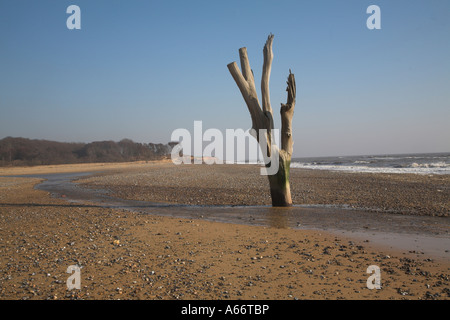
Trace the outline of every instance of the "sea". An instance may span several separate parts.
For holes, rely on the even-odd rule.
[[[318,170],[344,171],[351,172],[374,173],[401,173],[424,174],[432,175],[437,174],[450,174],[450,153],[428,153],[424,154],[414,154],[374,155],[352,156],[318,157],[298,158],[291,159],[291,168],[298,168]]]

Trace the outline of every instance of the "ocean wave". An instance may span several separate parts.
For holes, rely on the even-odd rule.
[[[292,162],[290,166],[292,168],[299,168],[317,170],[343,171],[350,172],[373,173],[401,173],[424,174],[450,174],[450,165],[443,162],[432,163],[424,164],[416,164],[416,166],[411,165],[407,167],[374,167],[355,165],[347,165],[343,166],[331,165],[315,165],[310,163]]]
[[[450,164],[444,163],[446,162],[440,161],[442,162],[428,163],[419,164],[417,163],[413,163],[409,166],[412,168],[450,168]]]
[[[381,160],[397,160],[406,158],[404,157],[391,157],[385,156],[387,157],[380,156],[382,157],[374,156],[369,156],[370,159]]]

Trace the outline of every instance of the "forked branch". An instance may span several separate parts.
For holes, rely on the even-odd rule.
[[[287,104],[281,104],[281,110],[280,108],[282,126],[281,129],[281,149],[285,151],[289,155],[289,159],[292,155],[293,149],[292,126],[292,120],[295,107],[296,93],[296,86],[294,74],[291,73],[291,70],[289,70],[290,73],[288,77],[286,92],[287,91]]]

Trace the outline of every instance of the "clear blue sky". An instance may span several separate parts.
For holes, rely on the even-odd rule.
[[[140,142],[169,142],[172,131],[178,128],[193,129],[193,120],[203,120],[203,129],[250,128],[250,116],[238,89],[227,69],[227,63],[239,60],[238,49],[246,45],[259,89],[262,64],[262,48],[269,32],[274,34],[274,57],[270,86],[276,128],[280,125],[279,104],[286,101],[285,82],[290,68],[297,78],[297,103],[293,122],[294,156],[317,156],[450,151],[450,1],[382,1],[378,0],[320,1],[228,1],[52,0],[29,1],[17,0],[1,0],[0,5],[0,138],[14,136],[72,142],[131,139]],[[367,7],[376,3],[381,9],[381,30],[370,30],[366,27]],[[66,8],[73,3],[81,8],[81,30],[68,30]]]

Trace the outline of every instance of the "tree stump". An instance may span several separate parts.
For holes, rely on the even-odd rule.
[[[281,114],[281,150],[273,143],[272,130],[274,129],[272,108],[270,103],[269,84],[270,75],[273,56],[272,45],[274,36],[270,34],[265,44],[263,51],[264,59],[261,82],[262,108],[260,105],[257,94],[254,80],[253,71],[251,70],[246,48],[244,47],[239,49],[239,53],[242,72],[234,61],[227,66],[242,95],[247,106],[252,120],[252,131],[260,146],[262,153],[267,155],[273,161],[274,157],[278,157],[278,169],[276,173],[268,174],[272,202],[272,206],[277,207],[282,207],[291,206],[292,203],[289,180],[290,165],[293,149],[292,126],[292,120],[295,106],[296,90],[295,78],[290,69],[287,84],[287,100],[286,104],[281,104],[280,112]],[[266,162],[267,169],[271,166],[271,162]]]

